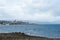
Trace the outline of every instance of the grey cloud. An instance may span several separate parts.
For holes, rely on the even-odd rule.
[[[56,21],[54,19],[58,19],[59,20],[60,17],[57,17],[55,18],[55,16],[54,15],[58,16],[59,15],[60,16],[59,12],[60,13],[60,6],[59,6],[60,4],[59,4],[60,2],[58,2],[59,0],[1,0],[1,3],[0,3],[0,15],[2,15],[2,17],[5,19],[6,18],[7,19],[7,16],[9,18],[13,17],[13,20],[14,18],[19,18],[20,17],[21,19],[35,20],[38,21],[38,19],[42,21],[43,20],[43,21],[50,21],[51,19],[52,21]],[[44,17],[46,17],[44,18]],[[1,8],[2,7],[2,8]],[[44,19],[44,20],[43,19]]]

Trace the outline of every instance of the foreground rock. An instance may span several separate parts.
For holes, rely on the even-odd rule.
[[[60,40],[59,38],[48,38],[42,37],[30,36],[23,33],[17,32],[13,33],[0,33],[0,40]]]

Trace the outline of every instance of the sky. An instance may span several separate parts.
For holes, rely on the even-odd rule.
[[[43,22],[55,22],[59,23],[60,21],[60,0],[0,0],[0,20],[12,20],[12,19],[16,20],[14,19],[19,20],[29,20]]]

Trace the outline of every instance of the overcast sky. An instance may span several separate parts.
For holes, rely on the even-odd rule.
[[[24,20],[29,20],[38,21],[51,22],[56,22],[60,21],[60,0],[0,0],[0,19],[4,19],[7,20],[11,19]]]

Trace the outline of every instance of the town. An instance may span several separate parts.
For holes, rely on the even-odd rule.
[[[29,22],[17,21],[16,20],[12,21],[0,20],[0,25],[30,25],[30,23]]]

